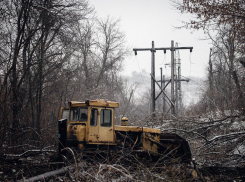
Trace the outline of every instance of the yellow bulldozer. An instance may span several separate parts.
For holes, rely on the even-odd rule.
[[[177,134],[163,133],[158,129],[150,128],[146,127],[128,126],[128,121],[126,117],[122,118],[121,126],[115,124],[115,110],[119,105],[119,103],[100,99],[102,100],[89,100],[82,102],[72,101],[68,103],[69,107],[61,109],[60,119],[58,122],[59,136],[59,151],[67,147],[71,147],[83,150],[93,147],[111,147],[112,149],[116,147],[120,148],[129,148],[136,151],[144,151],[153,156],[159,156],[163,155],[172,158],[179,159],[180,162],[191,162],[191,153],[188,142]]]

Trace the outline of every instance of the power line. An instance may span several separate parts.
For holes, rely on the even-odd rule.
[[[141,75],[141,78],[145,87],[146,91],[147,89],[145,82],[141,73],[141,72],[138,60],[137,55],[135,55],[135,58],[137,62],[140,75]]]
[[[174,94],[174,76],[175,78],[174,71],[175,71],[174,66],[174,53],[176,50],[183,49],[189,49],[191,53],[193,48],[194,47],[175,47],[174,45],[174,41],[171,41],[171,47],[155,48],[154,45],[154,41],[152,41],[152,47],[150,48],[135,48],[132,50],[136,53],[134,54],[137,55],[137,51],[150,51],[151,53],[151,112],[152,114],[155,110],[155,52],[158,50],[163,50],[165,54],[167,50],[170,50],[171,52],[171,102],[172,114],[175,114],[175,110],[174,101],[175,103]]]

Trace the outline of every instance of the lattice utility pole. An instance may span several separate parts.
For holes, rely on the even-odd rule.
[[[174,41],[171,41],[171,49],[172,47],[171,54],[172,54],[171,59],[171,98],[172,102],[176,103],[175,102],[174,95],[174,82],[176,79],[176,83],[181,81],[180,74],[178,78],[176,73],[175,75],[175,73],[177,69],[174,69],[176,64],[175,63],[174,55],[174,51],[182,49],[189,49],[191,53],[193,48],[194,47],[178,47],[178,43],[174,48]],[[177,110],[178,108],[178,106],[174,105],[172,107],[172,114],[176,114],[175,107],[177,107]],[[176,86],[176,94],[178,91],[177,89],[178,85],[179,84],[176,84],[177,88]],[[176,95],[176,101],[178,98],[177,93]]]
[[[175,77],[175,111],[177,115],[178,113],[178,108],[179,110],[178,105],[179,104],[178,91],[179,83],[181,83],[177,80],[179,79],[178,75],[179,77],[178,71],[179,65],[178,65],[180,57],[179,56],[179,50],[177,50],[175,51],[174,62],[174,66],[175,64],[174,68],[175,74],[174,73]],[[178,47],[178,43],[176,41],[175,46],[176,47]]]
[[[182,108],[182,101],[181,103],[182,98],[181,91],[181,87],[177,88],[175,88],[175,93],[177,89],[178,91],[177,97],[175,97],[175,106],[179,108],[177,109],[175,109],[177,115],[178,113],[178,109]],[[171,79],[165,79],[165,75],[163,75],[162,82],[161,80],[156,82],[161,82],[163,83],[163,86],[162,88],[164,91],[167,85],[165,85],[165,83],[169,84],[167,83],[171,82]],[[189,82],[189,79],[182,79],[180,75],[179,76],[179,72],[177,77],[178,78],[174,80],[176,85],[176,82],[180,82],[184,81]],[[164,95],[163,96],[163,107],[166,108],[165,104],[166,102],[165,103],[166,99]],[[178,67],[179,69],[181,68],[179,67]],[[164,113],[166,111],[165,109]],[[178,103],[178,107],[177,105]]]
[[[165,87],[165,75],[162,74],[162,66],[160,69],[161,81],[160,79],[161,85],[161,89],[164,89]],[[164,93],[162,96],[163,109],[163,113],[164,113],[166,109],[165,102],[166,104],[165,100]]]
[[[171,41],[171,47],[161,48],[155,48],[154,45],[154,41],[152,41],[152,48],[135,48],[132,50],[136,53],[134,54],[137,55],[137,51],[151,51],[151,90],[151,112],[152,114],[155,110],[155,101],[159,96],[162,92],[164,94],[171,104],[172,112],[172,114],[175,114],[175,110],[174,89],[174,51],[180,49],[190,49],[191,53],[193,48],[194,47],[174,47],[174,41]],[[171,100],[167,97],[163,89],[159,86],[161,90],[161,93],[155,99],[155,83],[157,83],[158,84],[156,80],[155,79],[155,52],[158,50],[163,50],[165,54],[167,49],[171,51]]]
[[[181,76],[181,61],[179,51],[178,49],[176,52],[175,50],[175,79],[176,77],[175,82],[175,86],[176,84],[175,91],[175,110],[177,115],[179,113],[181,108],[183,107],[182,104],[182,97],[181,82],[184,81],[189,82],[189,79],[182,79]],[[175,46],[176,48],[178,47],[178,43],[176,42]]]

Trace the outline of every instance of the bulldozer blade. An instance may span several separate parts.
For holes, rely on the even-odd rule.
[[[188,142],[183,138],[176,134],[164,133],[165,134],[160,134],[160,143],[163,144],[159,146],[159,152],[165,155],[169,155],[166,157],[171,158],[179,159],[180,162],[183,162],[190,163],[192,159],[190,148]]]

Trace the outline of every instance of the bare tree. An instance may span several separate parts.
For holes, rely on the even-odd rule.
[[[121,67],[122,63],[124,59],[128,54],[128,50],[125,44],[125,36],[120,29],[118,20],[115,21],[109,17],[105,20],[98,20],[97,18],[93,18],[83,25],[79,25],[77,28],[78,32],[79,32],[76,37],[76,46],[77,48],[74,54],[74,60],[79,63],[80,62],[79,68],[81,72],[79,73],[80,77],[78,78],[80,81],[80,89],[84,91],[80,94],[80,100],[82,96],[85,99],[99,97],[107,97],[113,98],[113,94],[118,77],[117,74]]]
[[[47,81],[47,75],[57,69],[61,67],[67,55],[61,55],[62,51],[69,42],[65,42],[60,38],[65,38],[72,29],[74,23],[83,18],[91,11],[86,1],[77,1],[69,2],[47,0],[41,1],[29,0],[1,1],[1,10],[3,10],[1,16],[2,24],[1,35],[3,39],[2,48],[0,54],[1,60],[0,71],[3,75],[3,80],[1,83],[1,107],[1,112],[0,116],[2,125],[1,124],[2,135],[1,141],[4,141],[7,132],[9,132],[8,127],[10,127],[12,132],[7,135],[15,137],[11,140],[13,144],[18,142],[17,138],[19,138],[21,125],[28,125],[30,120],[37,128],[39,134],[40,128],[42,108],[42,101],[44,97],[45,86],[44,85]],[[66,29],[67,26],[71,29]]]

